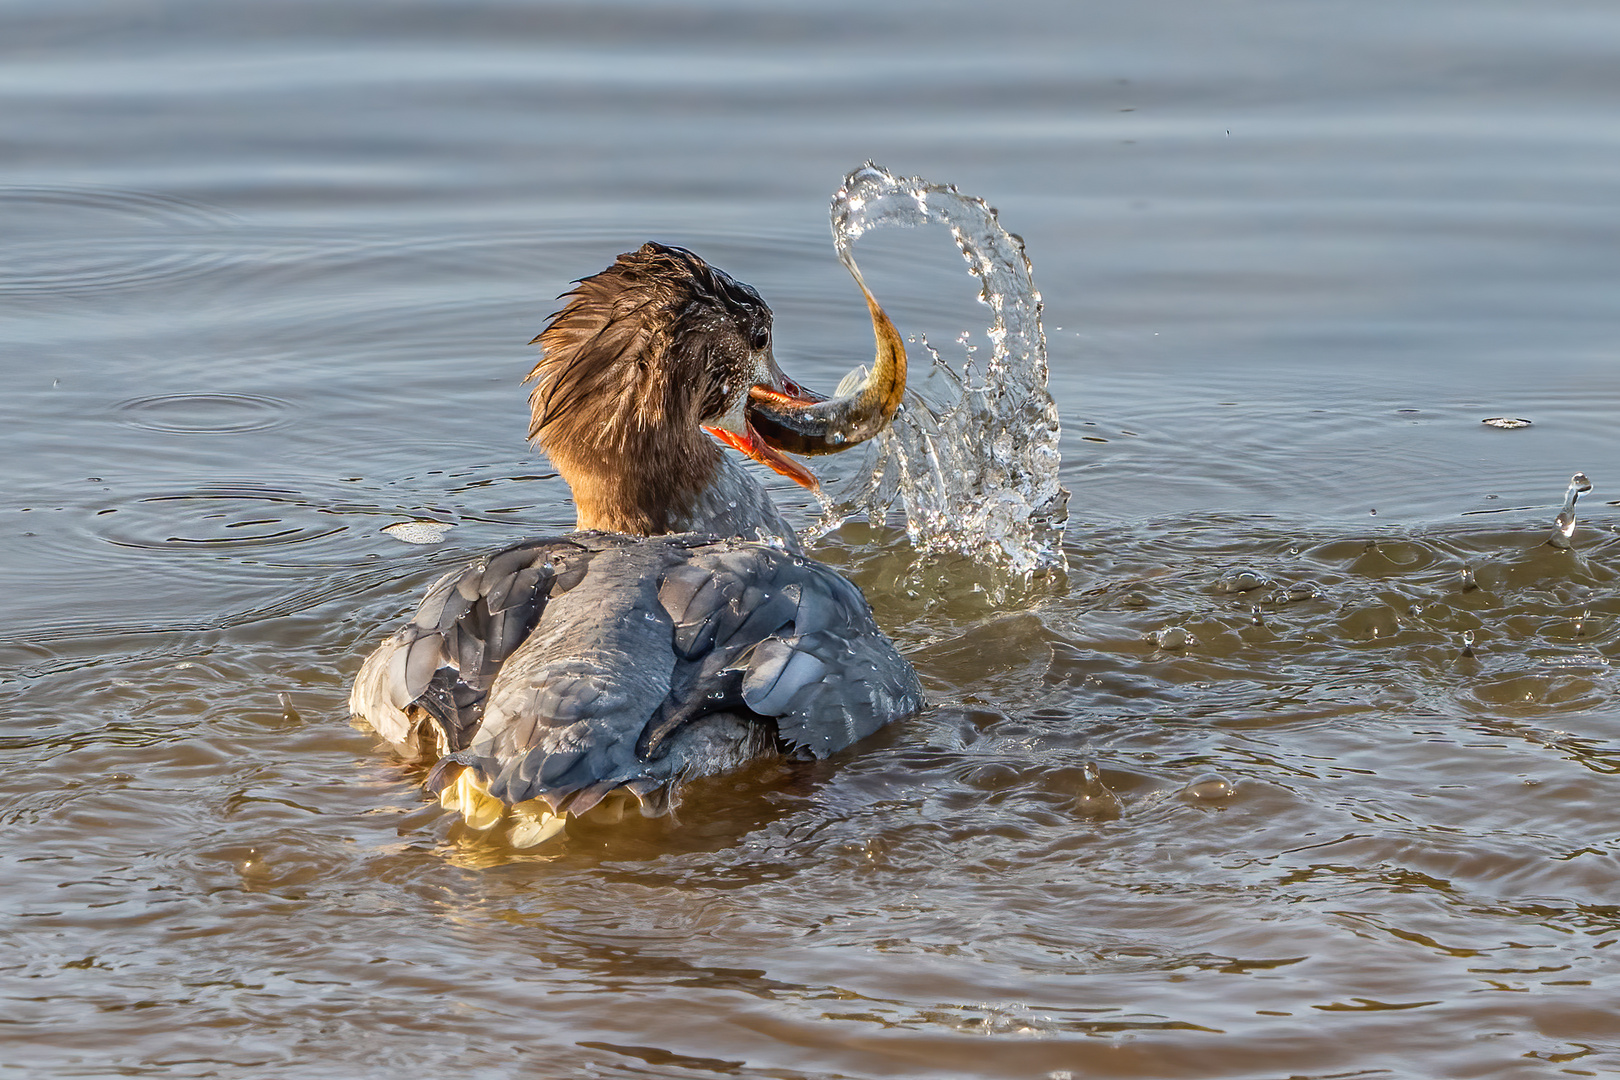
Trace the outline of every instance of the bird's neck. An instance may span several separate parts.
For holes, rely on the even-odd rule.
[[[578,528],[640,535],[653,535],[692,530],[690,523],[706,489],[713,485],[721,471],[722,453],[709,438],[694,430],[688,437],[675,437],[673,433],[646,433],[645,437],[628,439],[625,445],[547,445],[543,447],[572,491],[578,514]]]
[[[577,528],[644,536],[689,532],[773,542],[796,554],[802,552],[798,537],[757,478],[736,459],[724,453],[705,436],[684,445],[673,444],[656,453],[623,457],[600,452],[572,454],[565,449],[548,448],[548,454],[572,490],[577,510]]]

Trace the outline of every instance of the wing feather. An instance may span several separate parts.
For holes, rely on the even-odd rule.
[[[409,622],[381,645],[363,664],[350,696],[350,712],[368,723],[379,735],[412,757],[424,751],[422,736],[428,728],[440,754],[464,748],[481,721],[484,703],[493,676],[539,621],[555,577],[554,563],[579,549],[571,539],[530,540],[443,576],[431,587]]]
[[[436,582],[413,620],[368,660],[355,687],[356,712],[384,730],[372,713],[426,714],[439,726],[444,759],[429,784],[448,784],[463,767],[474,768],[487,794],[509,805],[536,799],[582,811],[618,785],[628,788],[655,810],[672,781],[735,766],[765,748],[782,745],[823,758],[922,706],[921,692],[911,667],[878,628],[860,590],[829,567],[764,543],[693,536],[645,539],[585,532],[565,541],[535,541],[498,553]]]

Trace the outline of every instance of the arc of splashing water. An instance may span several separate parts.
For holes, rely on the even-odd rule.
[[[934,352],[934,364],[953,398],[935,410],[912,391],[880,440],[875,464],[829,503],[822,525],[830,529],[859,511],[878,521],[897,497],[902,500],[913,545],[926,552],[958,552],[990,560],[1019,575],[1064,567],[1061,543],[1068,493],[1058,481],[1060,421],[1047,387],[1048,368],[1040,316],[1042,303],[1021,238],[1002,228],[996,212],[984,200],[918,177],[900,177],[870,162],[849,174],[832,200],[831,220],[837,256],[859,283],[863,280],[853,257],[853,243],[874,228],[938,223],[947,226],[972,275],[982,283],[979,298],[992,313],[987,335],[993,349],[979,384],[973,386]]]

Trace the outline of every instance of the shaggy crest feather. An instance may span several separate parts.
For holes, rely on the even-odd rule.
[[[525,380],[532,383],[530,438],[537,441],[574,490],[582,527],[648,535],[669,531],[714,479],[722,452],[701,430],[704,423],[720,416],[747,394],[753,355],[769,347],[771,313],[757,293],[684,249],[649,242],[598,274],[580,280],[567,295],[569,302],[534,341],[543,355]]]

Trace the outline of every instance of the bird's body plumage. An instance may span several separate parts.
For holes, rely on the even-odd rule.
[[[518,544],[475,561],[434,583],[411,620],[367,658],[353,684],[350,709],[405,755],[436,761],[428,785],[477,828],[511,814],[513,843],[535,843],[561,830],[565,814],[584,814],[612,791],[626,789],[657,811],[685,779],[725,771],[761,754],[829,755],[922,706],[916,674],[878,628],[860,591],[835,571],[809,559],[760,483],[702,433],[701,426],[743,411],[735,398],[755,383],[784,382],[769,357],[768,310],[753,292],[681,250],[648,246],[584,283],[539,341],[546,352],[534,374],[535,432],[576,493],[582,531]],[[628,285],[609,276],[628,261]],[[693,354],[670,360],[682,341]],[[682,474],[658,481],[665,465]]]

